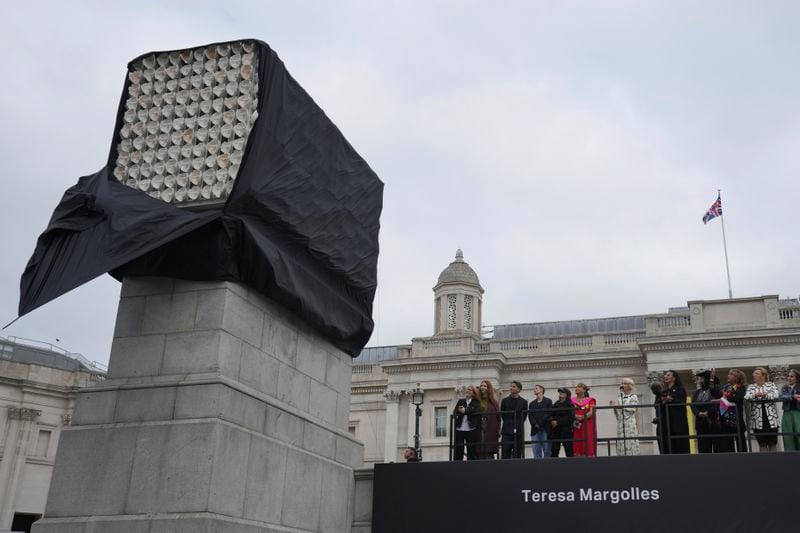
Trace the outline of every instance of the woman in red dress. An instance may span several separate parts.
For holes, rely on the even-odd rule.
[[[572,402],[575,408],[575,420],[573,430],[573,450],[575,456],[596,456],[596,425],[595,410],[596,400],[588,395],[588,387],[581,382],[576,385],[576,396],[572,398]]]

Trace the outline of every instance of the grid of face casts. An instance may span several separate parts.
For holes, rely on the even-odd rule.
[[[239,169],[247,139],[257,115],[258,78],[257,73],[257,48],[254,42],[242,41],[193,49],[148,55],[136,61],[129,72],[128,96],[120,132],[114,176],[122,183],[169,203],[182,204],[225,199],[231,191]]]

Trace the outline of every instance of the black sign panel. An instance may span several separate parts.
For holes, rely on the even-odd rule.
[[[660,532],[716,532],[795,530],[800,527],[797,512],[800,501],[800,453],[733,454],[576,458],[522,460],[378,464],[375,468],[373,511],[373,533],[443,532],[486,533],[533,531],[628,532],[637,531]]]

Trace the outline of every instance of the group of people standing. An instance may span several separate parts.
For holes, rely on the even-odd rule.
[[[478,387],[467,386],[464,399],[459,399],[453,412],[455,424],[453,459],[457,461],[483,459],[524,457],[526,418],[530,424],[531,453],[534,458],[559,457],[562,447],[566,456],[595,456],[597,452],[596,399],[589,394],[589,387],[582,383],[576,385],[574,394],[566,387],[558,388],[558,398],[554,401],[545,396],[546,389],[539,384],[534,387],[534,399],[529,402],[521,396],[522,384],[516,380],[511,382],[509,395],[500,401],[492,382],[483,379]],[[693,415],[699,453],[747,451],[747,427],[754,433],[762,451],[776,451],[778,426],[784,434],[783,441],[785,451],[800,451],[800,372],[794,369],[789,371],[786,385],[779,391],[763,367],[753,370],[753,383],[747,385],[744,372],[735,368],[728,372],[725,385],[721,387],[715,371],[702,371],[696,375],[697,387],[689,404]],[[663,382],[653,383],[656,433],[660,454],[678,454],[691,452],[686,390],[677,371],[669,370],[663,373]],[[620,381],[618,398],[609,402],[617,421],[616,455],[640,455],[637,416],[639,400],[635,393],[633,380],[625,378]],[[776,401],[783,401],[783,417],[779,422]],[[745,403],[750,405],[747,421]]]
[[[526,418],[530,423],[530,436],[533,458],[558,457],[563,446],[566,456],[594,456],[597,452],[595,414],[596,400],[589,395],[589,389],[583,382],[576,385],[574,397],[568,388],[558,388],[558,398],[555,402],[545,396],[546,389],[539,384],[534,387],[534,399],[529,402],[521,396],[522,384],[518,381],[511,382],[509,395],[499,402],[496,391],[490,381],[484,379],[478,387],[468,386],[465,392],[465,398],[458,400],[453,413],[455,417],[454,452],[453,457],[456,461],[480,459],[494,459],[499,452],[502,459],[524,457],[525,435],[524,425]]]
[[[732,369],[726,374],[726,383],[722,386],[714,371],[702,371],[696,375],[697,387],[692,397],[691,404],[699,453],[748,452],[748,440],[746,436],[748,428],[755,435],[760,451],[776,451],[779,427],[783,435],[784,451],[800,451],[800,372],[795,369],[789,370],[786,384],[779,390],[764,367],[756,367],[752,374],[753,382],[748,385],[744,371]],[[676,371],[668,371],[664,373],[663,385],[655,382],[650,388],[656,397],[654,406],[656,413],[654,420],[657,430],[659,449],[662,454],[690,453],[688,416],[685,406],[687,394]],[[783,402],[783,417],[779,420],[776,401]],[[749,409],[749,417],[745,406],[747,402]]]

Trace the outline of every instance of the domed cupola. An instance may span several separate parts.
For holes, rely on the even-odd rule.
[[[442,334],[465,333],[480,335],[481,329],[482,307],[482,295],[484,291],[474,270],[464,261],[462,249],[458,249],[454,260],[442,271],[434,288],[435,314],[434,335]]]

